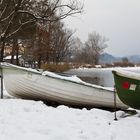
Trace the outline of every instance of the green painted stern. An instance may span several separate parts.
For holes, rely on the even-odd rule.
[[[116,71],[112,71],[113,75],[114,75],[114,79],[116,91],[121,101],[125,104],[131,107],[136,109],[140,109],[140,81],[138,78],[134,78],[137,76],[133,77],[133,75],[131,78],[131,75],[127,76],[127,71],[125,76],[124,72],[123,74],[122,74]]]

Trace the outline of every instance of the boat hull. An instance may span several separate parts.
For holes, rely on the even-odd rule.
[[[135,76],[133,72],[131,75],[131,72],[127,73],[129,72],[113,71],[114,79],[116,90],[117,93],[121,101],[125,104],[131,107],[136,109],[140,109],[140,79],[137,77],[140,75],[136,74]],[[134,76],[131,76],[132,75]]]
[[[2,67],[4,78],[5,87],[9,94],[13,95],[14,96],[26,99],[44,100],[49,101],[53,101],[57,102],[61,104],[73,105],[88,106],[109,107],[114,107],[114,95],[113,91],[105,89],[105,88],[93,86],[89,84],[85,84],[67,80],[53,77],[49,76],[45,76],[40,72],[29,70],[24,68],[16,67],[9,65],[7,66],[2,66]],[[122,108],[127,108],[127,106],[122,103],[117,96],[117,107]]]

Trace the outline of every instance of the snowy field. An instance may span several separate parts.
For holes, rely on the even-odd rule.
[[[114,121],[114,113],[112,112],[106,111],[99,109],[94,108],[90,110],[84,109],[78,109],[70,108],[66,106],[59,106],[56,108],[47,106],[40,101],[25,100],[19,99],[12,99],[14,98],[7,99],[8,95],[4,90],[5,98],[0,100],[0,140],[140,140],[140,119],[139,114],[133,116],[121,117],[125,115],[123,111],[117,111],[117,115],[118,121]]]

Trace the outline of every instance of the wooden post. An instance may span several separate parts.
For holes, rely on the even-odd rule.
[[[115,113],[114,114],[114,120],[117,121],[116,112],[116,107],[117,109],[116,102],[116,87],[114,85],[114,109]]]
[[[3,99],[3,71],[1,66],[1,62],[0,64],[0,68],[1,74],[0,72],[1,76],[0,74],[1,80],[1,99]]]

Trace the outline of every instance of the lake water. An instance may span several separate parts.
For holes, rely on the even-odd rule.
[[[89,68],[91,69],[87,68],[82,68],[76,69],[72,69],[66,72],[67,73],[71,74],[76,75],[84,81],[87,82],[94,84],[100,85],[106,87],[113,87],[114,85],[114,81],[113,77],[112,70],[120,70],[120,69],[134,72],[139,73],[140,73],[140,67],[134,67],[122,68],[118,67],[116,68]]]

